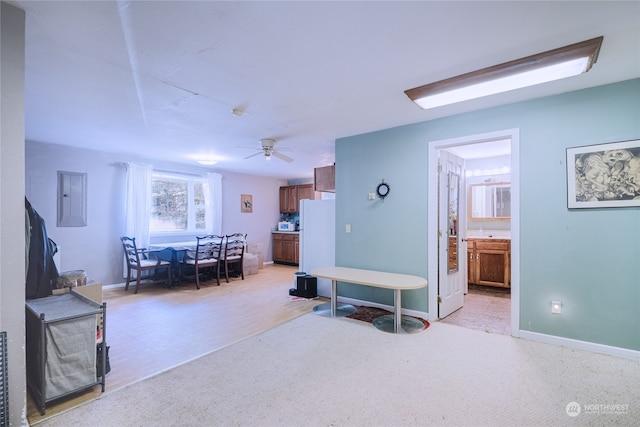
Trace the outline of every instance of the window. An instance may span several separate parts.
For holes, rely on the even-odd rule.
[[[151,216],[149,226],[149,230],[151,234],[203,232],[207,229],[206,218],[209,195],[209,185],[207,179],[203,177],[185,175],[160,173],[154,172],[152,178],[152,189]]]

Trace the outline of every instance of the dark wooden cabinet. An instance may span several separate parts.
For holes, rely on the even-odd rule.
[[[273,233],[273,259],[275,263],[293,264],[297,265],[299,262],[299,235],[296,233]]]
[[[298,188],[298,201],[301,200],[305,199],[314,200],[316,199],[316,195],[313,186],[313,184],[306,184],[304,185],[299,185]]]
[[[335,192],[335,164],[330,166],[322,167],[314,169],[314,187],[315,191],[328,192]]]
[[[469,239],[467,252],[468,256],[468,282],[474,284],[510,288],[510,240],[504,239]]]
[[[284,187],[280,187],[280,213],[293,213],[298,211],[298,186],[286,186]]]
[[[313,184],[306,184],[302,185],[296,185],[280,187],[280,213],[297,213],[299,210],[299,200],[305,199],[316,200],[318,192],[317,194],[313,188]]]

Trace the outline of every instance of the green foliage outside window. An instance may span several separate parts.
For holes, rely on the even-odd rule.
[[[152,201],[150,225],[150,233],[202,231],[206,229],[206,206],[205,187],[209,188],[201,178],[186,176],[169,176],[155,173],[152,182]]]

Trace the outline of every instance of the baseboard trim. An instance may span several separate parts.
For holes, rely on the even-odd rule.
[[[587,351],[619,357],[636,361],[640,361],[640,351],[633,350],[601,344],[583,341],[569,338],[561,337],[523,330],[520,330],[520,338],[575,349]]]
[[[636,361],[640,361],[640,351],[639,351],[584,341],[523,330],[518,330],[519,338],[580,350],[619,357]],[[392,305],[379,304],[374,302],[342,297],[338,297],[339,302],[355,305],[369,306],[384,309],[390,311],[395,310]],[[409,315],[425,319],[428,319],[428,312],[406,309],[402,308],[402,314]]]

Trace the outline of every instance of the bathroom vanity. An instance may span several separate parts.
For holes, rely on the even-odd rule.
[[[510,275],[510,249],[511,243],[510,239],[495,238],[469,237],[467,241],[468,267],[468,283],[473,284],[506,288],[510,288],[511,284]]]

